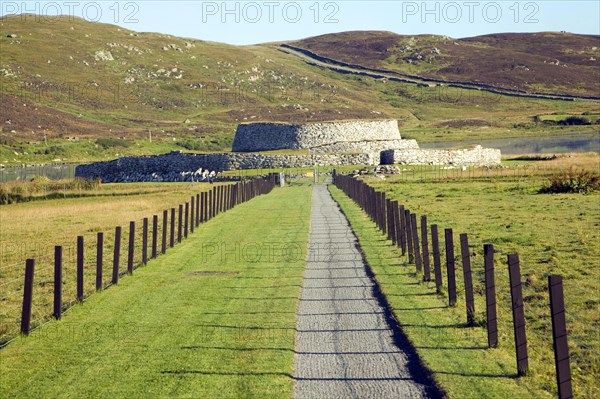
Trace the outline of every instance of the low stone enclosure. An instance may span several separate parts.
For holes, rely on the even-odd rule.
[[[231,153],[207,154],[187,154],[176,151],[167,154],[152,156],[125,157],[110,161],[77,166],[75,173],[76,177],[97,178],[107,182],[166,181],[190,181],[200,179],[202,170],[219,171],[267,168],[292,168],[316,166],[337,165],[418,164],[461,166],[492,166],[500,163],[500,150],[483,148],[479,146],[469,149],[450,150],[430,149],[420,149],[416,140],[402,139],[395,120],[373,121],[344,121],[298,124],[261,123],[241,124],[237,129]],[[253,152],[284,149],[306,149],[310,155],[272,155]]]

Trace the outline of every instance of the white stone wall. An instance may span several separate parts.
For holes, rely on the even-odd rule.
[[[240,152],[261,151],[281,149],[306,149],[343,142],[356,142],[390,140],[400,140],[401,138],[396,120],[381,120],[377,121],[345,121],[299,124],[260,123],[240,124],[237,129],[232,148],[233,152]]]
[[[501,153],[499,149],[483,148],[478,145],[471,149],[454,150],[436,149],[394,149],[382,151],[381,162],[383,164],[447,165],[464,166],[487,166],[496,165],[501,163]]]

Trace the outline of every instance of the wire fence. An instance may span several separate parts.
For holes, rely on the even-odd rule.
[[[253,178],[236,184],[213,186],[211,190],[200,192],[190,196],[189,200],[172,208],[165,209],[162,213],[130,221],[126,224],[105,232],[99,231],[88,231],[68,242],[57,246],[43,245],[43,251],[33,253],[38,248],[26,248],[23,252],[29,261],[1,265],[0,272],[0,347],[5,346],[20,333],[27,335],[33,329],[52,318],[60,318],[62,312],[96,292],[117,283],[121,277],[131,274],[138,268],[183,241],[196,230],[199,225],[232,208],[257,196],[269,193],[278,181],[277,175],[269,175],[265,177]],[[26,271],[30,260],[34,260],[32,280],[28,281]]]
[[[528,280],[522,281],[519,264],[525,264],[516,254],[504,253],[500,247],[493,249],[494,257],[492,277],[494,281],[492,295],[495,303],[492,311],[485,304],[489,296],[485,262],[476,262],[477,259],[485,259],[485,252],[468,243],[468,234],[460,234],[460,245],[455,246],[452,229],[445,229],[435,249],[432,244],[437,236],[437,227],[430,240],[423,240],[423,230],[429,236],[425,215],[419,218],[394,199],[387,198],[385,193],[377,191],[361,180],[351,176],[339,175],[334,178],[335,184],[359,205],[407,258],[408,263],[415,265],[416,277],[432,288],[443,287],[438,293],[443,295],[450,308],[463,303],[466,308],[466,325],[475,329],[480,325],[485,326],[489,337],[490,331],[496,331],[501,345],[515,352],[518,375],[533,375],[547,391],[562,398],[572,397],[574,386],[576,393],[596,398],[600,393],[600,358],[598,348],[600,328],[597,324],[590,323],[590,317],[597,317],[598,298],[590,298],[590,291],[573,289],[579,282],[568,278],[563,285],[573,298],[564,298],[562,276],[549,275],[548,285],[538,284]],[[437,252],[446,265],[433,273],[429,263],[431,252]],[[590,314],[586,316],[565,312],[564,302],[567,308],[590,309]],[[586,306],[575,306],[574,301],[583,301]],[[559,291],[551,282],[560,280]],[[551,367],[555,368],[556,379],[552,377]],[[421,220],[421,229],[417,228],[416,220]],[[505,272],[507,264],[501,258],[507,259],[509,273]],[[561,328],[566,330],[564,334],[560,334]]]
[[[0,168],[0,183],[4,183],[14,181],[29,181],[35,177],[44,176],[54,180],[73,179],[75,176],[75,169],[78,164],[60,164],[52,165],[29,165],[10,167],[6,167]]]

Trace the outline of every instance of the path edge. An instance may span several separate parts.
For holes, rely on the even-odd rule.
[[[377,301],[384,311],[384,315],[386,322],[393,333],[392,337],[394,344],[404,352],[408,359],[407,366],[412,375],[416,377],[415,381],[425,386],[428,397],[435,399],[446,399],[448,396],[441,386],[435,379],[431,370],[421,359],[415,347],[405,333],[385,294],[381,289],[375,274],[366,259],[366,255],[361,247],[359,239],[345,211],[339,203],[331,193],[329,183],[326,189],[347,221],[355,240],[354,245],[361,256],[361,260],[367,275],[373,284],[373,294]]]

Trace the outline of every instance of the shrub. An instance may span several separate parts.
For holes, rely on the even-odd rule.
[[[37,154],[52,155],[56,156],[57,155],[63,155],[67,152],[63,146],[56,145],[52,145],[43,149],[39,149],[34,152]]]
[[[177,141],[176,144],[181,147],[191,151],[198,151],[204,149],[205,147],[201,141],[195,139],[190,137],[186,137],[185,139]]]
[[[600,175],[591,171],[579,170],[572,168],[560,174],[550,176],[548,183],[539,190],[539,193],[580,193],[587,194],[595,191],[600,190]]]
[[[587,118],[579,116],[570,116],[562,120],[558,121],[558,124],[563,125],[590,125],[591,123]]]
[[[218,139],[204,140],[192,137],[186,137],[176,142],[178,146],[186,149],[192,151],[222,151],[224,147],[226,147],[225,143],[221,143]]]
[[[122,139],[106,138],[101,138],[103,139],[98,139],[96,140],[96,144],[100,146],[104,149],[106,149],[116,147],[122,147],[126,148],[131,146],[133,144],[130,142]]]

